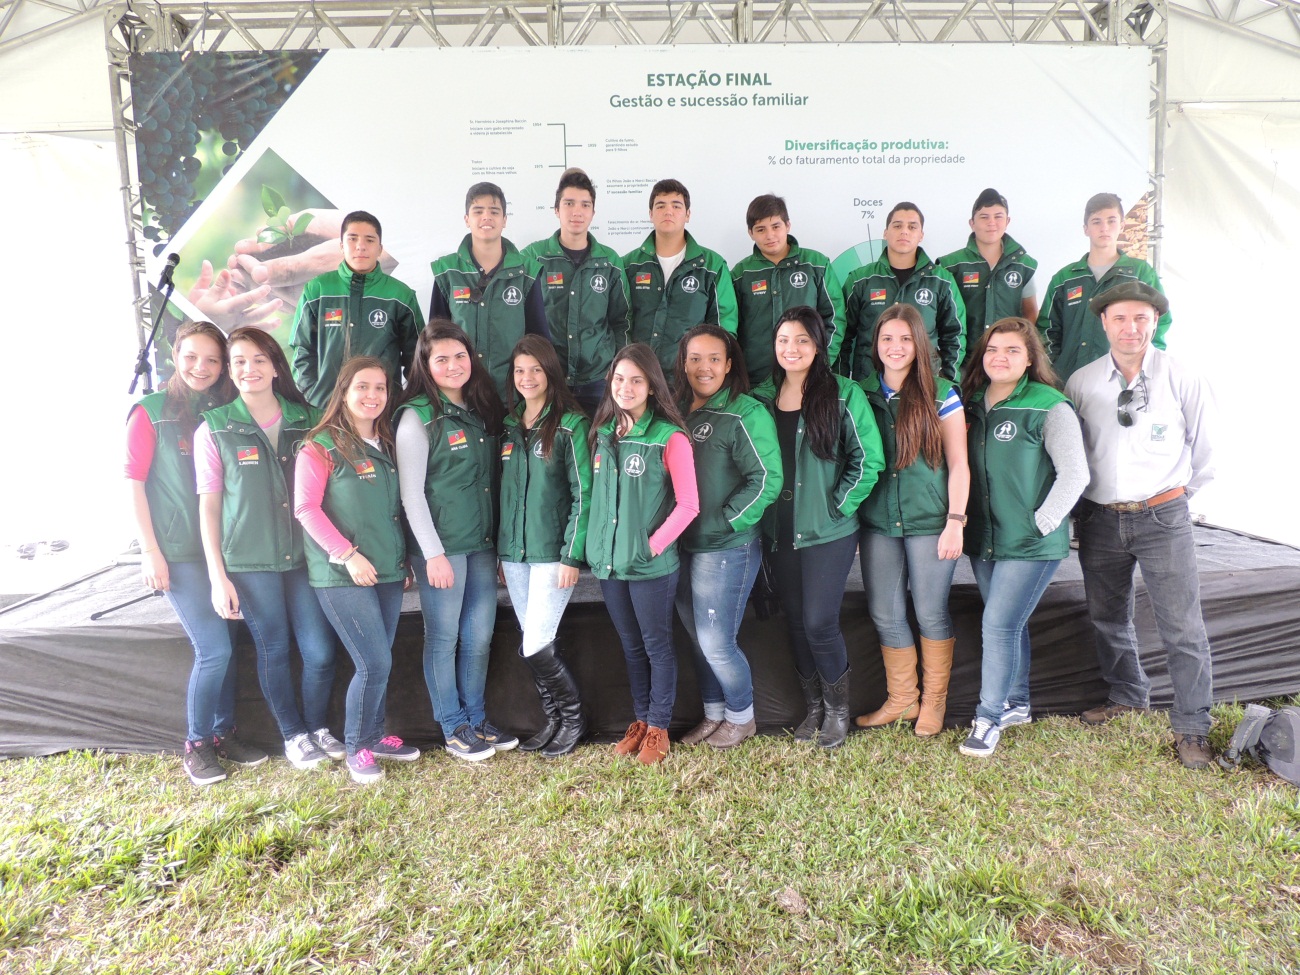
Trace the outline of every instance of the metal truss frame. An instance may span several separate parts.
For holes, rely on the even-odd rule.
[[[149,325],[142,205],[132,147],[134,131],[128,61],[132,54],[153,52],[271,51],[315,49],[523,45],[755,43],[999,43],[1144,45],[1152,50],[1151,117],[1153,130],[1151,238],[1153,263],[1159,261],[1165,155],[1168,0],[846,0],[794,0],[719,2],[663,2],[659,0],[549,0],[545,2],[444,0],[432,3],[343,0],[222,0],[191,2],[118,0],[102,11],[93,0],[71,0],[85,5],[69,19],[104,16],[113,114],[137,326],[143,343]],[[9,16],[21,0],[0,1]],[[10,42],[3,40],[4,21],[0,21],[0,54]],[[53,0],[25,1],[68,9]],[[1295,7],[1300,0],[1280,0]]]

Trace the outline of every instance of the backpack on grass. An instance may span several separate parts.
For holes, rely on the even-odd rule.
[[[1223,768],[1237,768],[1243,754],[1256,758],[1289,783],[1300,786],[1300,708],[1289,706],[1276,711],[1257,704],[1249,704],[1225,752],[1218,759]]]

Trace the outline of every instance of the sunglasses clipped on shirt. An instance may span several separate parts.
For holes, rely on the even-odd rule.
[[[1139,376],[1135,384],[1120,391],[1118,398],[1118,421],[1121,426],[1127,428],[1132,426],[1135,422],[1134,413],[1144,411],[1147,404],[1145,385],[1145,377]],[[1135,399],[1139,401],[1134,405]],[[1132,405],[1132,411],[1128,408]]]

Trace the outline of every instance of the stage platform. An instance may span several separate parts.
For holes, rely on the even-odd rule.
[[[92,621],[91,616],[142,594],[138,565],[123,563],[107,567],[60,590],[0,609],[0,757],[35,756],[88,747],[120,752],[178,751],[185,736],[184,696],[192,660],[191,648],[165,599],[149,599]],[[1300,693],[1300,550],[1203,525],[1195,530],[1203,609],[1213,649],[1216,701],[1253,700]],[[1032,620],[1031,696],[1035,715],[1078,713],[1106,698],[1095,660],[1079,567],[1073,554],[1060,568]],[[633,717],[622,653],[593,578],[584,572],[558,638],[583,690],[594,738],[613,740]],[[783,616],[759,621],[750,609],[739,636],[754,672],[757,723],[763,733],[780,733],[802,718],[802,700],[787,645]],[[424,747],[441,742],[423,679],[421,659],[423,627],[416,596],[408,592],[398,632],[387,706],[388,730]],[[528,734],[540,724],[541,713],[527,668],[517,655],[518,629],[502,588],[489,672],[487,703],[490,720],[515,733]],[[948,703],[947,724],[967,725],[978,701],[980,600],[966,559],[960,561],[950,603],[958,635]],[[886,694],[878,645],[856,567],[848,582],[842,617],[852,671],[852,714],[878,707]],[[238,719],[241,736],[276,751],[282,748],[257,684],[251,640],[241,626]],[[1139,584],[1139,632],[1156,707],[1169,706],[1171,692],[1149,605]],[[673,735],[694,726],[702,714],[684,631],[678,625],[679,681]],[[340,646],[331,721],[341,735],[344,692],[353,668]]]

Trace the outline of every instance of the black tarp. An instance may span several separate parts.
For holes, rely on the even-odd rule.
[[[89,616],[141,595],[138,566],[123,563],[54,593],[0,611],[0,757],[41,755],[77,748],[135,751],[177,750],[185,735],[184,698],[192,657],[186,638],[164,599],[149,599],[92,621]],[[1196,529],[1203,609],[1213,649],[1216,700],[1256,700],[1300,691],[1300,551],[1217,528]],[[1098,675],[1077,561],[1064,562],[1032,618],[1032,697],[1035,714],[1076,713],[1105,699],[1105,688]],[[620,645],[592,580],[585,573],[561,627],[559,641],[579,680],[595,736],[619,736],[632,716]],[[770,734],[799,721],[802,706],[781,616],[762,622],[749,613],[739,639],[754,671],[757,722]],[[398,633],[388,699],[388,730],[421,745],[439,741],[420,667],[423,629],[416,596],[408,594]],[[490,719],[517,734],[532,731],[542,716],[526,667],[517,656],[518,631],[502,590],[490,664],[487,700]],[[951,726],[969,722],[979,698],[979,599],[967,564],[962,560],[950,601],[958,637],[946,719]],[[850,658],[853,714],[871,710],[884,699],[883,668],[856,568],[848,584],[842,617]],[[241,628],[238,719],[241,735],[273,750],[281,744],[257,685],[251,641]],[[1138,618],[1144,663],[1153,679],[1153,705],[1168,706],[1172,695],[1149,604],[1139,585]],[[699,720],[701,710],[684,632],[678,626],[679,684],[673,731],[685,730]],[[331,723],[341,733],[343,700],[352,665],[340,647]]]

